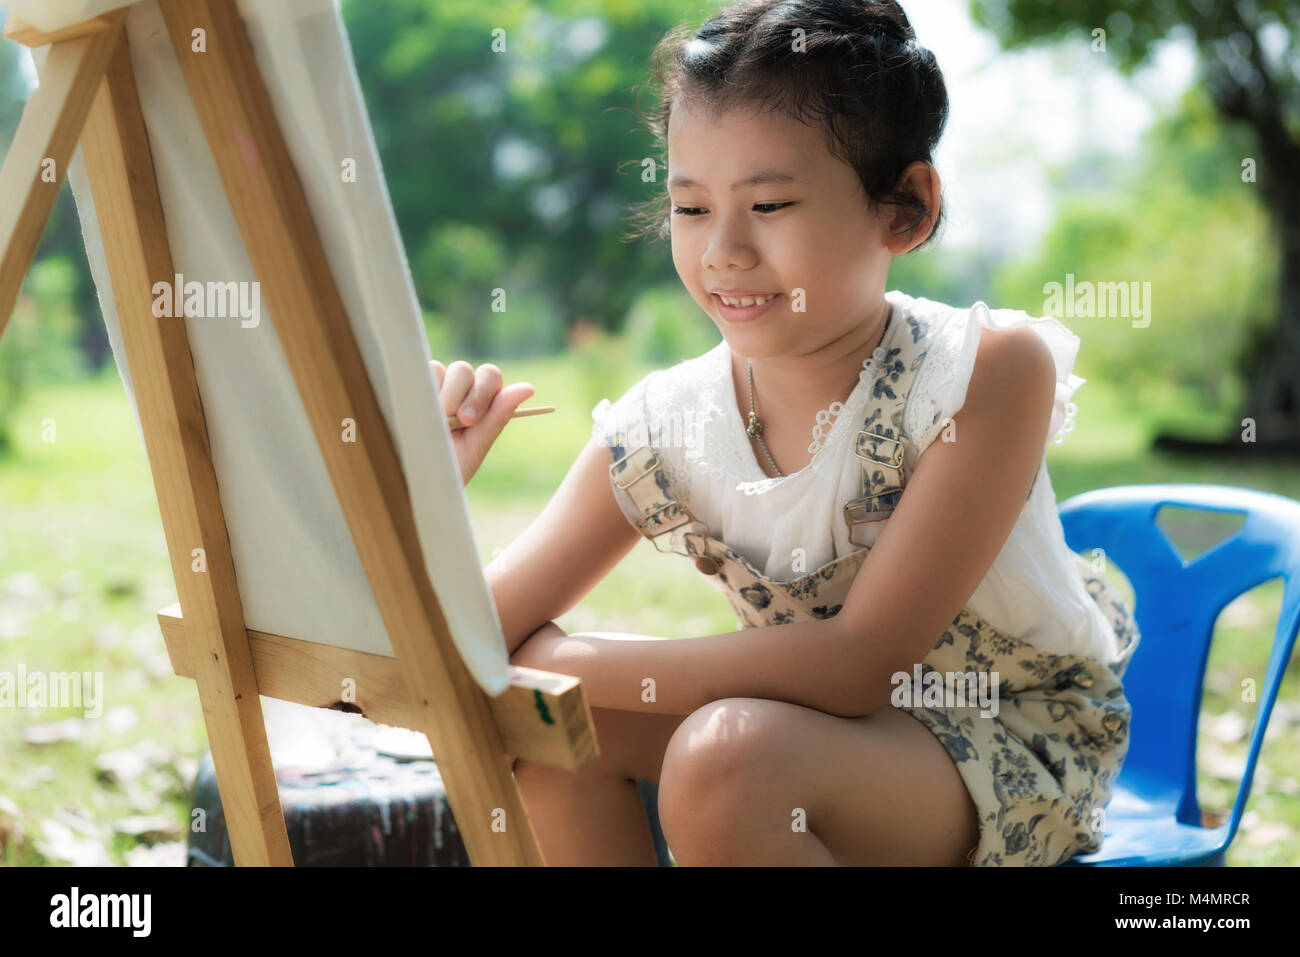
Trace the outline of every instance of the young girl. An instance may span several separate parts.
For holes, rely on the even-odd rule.
[[[940,69],[893,0],[749,0],[724,9],[696,32],[670,32],[657,50],[663,101],[653,127],[667,147],[667,232],[679,278],[723,336],[711,351],[645,377],[617,401],[595,407],[593,437],[538,520],[486,569],[514,663],[581,677],[597,725],[600,759],[577,774],[517,760],[516,781],[548,864],[654,864],[653,845],[635,780],[657,781],[663,833],[678,864],[1054,865],[1100,848],[1106,803],[1128,747],[1130,710],[1120,679],[1139,638],[1133,617],[1106,580],[1066,546],[1044,453],[1073,427],[1077,338],[1057,321],[984,305],[959,308],[885,289],[891,259],[928,242],[940,221],[940,182],[931,160],[948,115]],[[686,640],[562,632],[555,624],[639,539],[688,557],[735,609],[741,631]],[[529,385],[502,387],[499,370],[454,362],[441,384],[445,410],[475,424],[455,436],[467,480]]]

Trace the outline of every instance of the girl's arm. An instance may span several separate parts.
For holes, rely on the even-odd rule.
[[[857,574],[840,612],[832,619],[759,627],[693,639],[615,638],[596,633],[566,636],[554,625],[523,649],[514,663],[580,677],[592,706],[685,715],[714,700],[729,697],[758,697],[787,701],[841,716],[866,715],[889,704],[895,672],[907,672],[925,657],[979,585],[1014,528],[1041,463],[1055,397],[1055,366],[1049,348],[1033,330],[984,331],[963,409],[954,418],[955,442],[936,442],[922,458],[889,520]]]
[[[608,447],[593,437],[581,451],[555,494],[528,528],[485,567],[484,574],[494,598],[509,654],[513,654],[532,634],[553,619],[562,616],[584,596],[627,554],[641,536],[625,517],[614,498],[609,473],[612,458]]]
[[[730,697],[754,697],[788,701],[834,714],[852,714],[860,689],[860,678],[846,672],[842,663],[850,649],[833,626],[835,619],[757,627],[698,638],[674,639],[604,632],[586,632],[567,635],[551,622],[512,656],[512,664],[580,677],[591,707],[665,714],[687,714],[715,700]]]

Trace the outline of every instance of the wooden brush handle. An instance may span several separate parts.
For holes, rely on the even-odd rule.
[[[516,409],[510,417],[512,419],[554,412],[555,406],[537,406],[539,407],[522,408]],[[454,430],[467,427],[465,424],[461,423],[457,416],[447,416],[447,424],[449,429]]]

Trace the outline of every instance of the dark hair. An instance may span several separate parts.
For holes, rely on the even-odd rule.
[[[882,202],[912,208],[917,212],[907,231],[913,234],[931,214],[919,194],[899,181],[906,166],[918,160],[930,163],[947,121],[948,99],[945,82],[932,51],[918,45],[906,14],[895,0],[740,0],[708,19],[698,31],[680,23],[657,44],[650,58],[652,81],[659,91],[658,110],[644,123],[653,135],[666,169],[668,119],[678,96],[716,115],[729,108],[776,109],[810,125],[820,124],[828,133],[828,150],[855,169],[873,210]],[[641,225],[626,238],[669,238],[670,204],[666,191],[637,206],[632,218]],[[932,232],[916,249],[933,240],[943,220],[942,202]]]

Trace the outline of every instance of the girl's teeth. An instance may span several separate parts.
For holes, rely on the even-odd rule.
[[[739,299],[733,299],[725,297],[720,297],[724,303],[730,306],[739,306],[744,307],[764,303],[775,297],[775,293],[764,297],[746,297]]]

